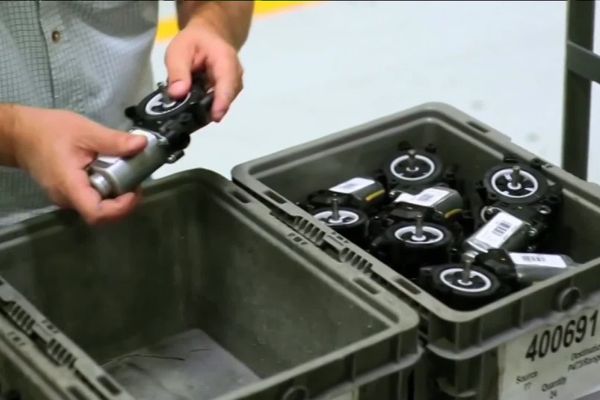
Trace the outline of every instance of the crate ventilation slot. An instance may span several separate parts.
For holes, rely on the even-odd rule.
[[[321,243],[325,234],[320,228],[311,222],[301,217],[296,217],[293,223],[293,228],[311,241],[318,244]]]
[[[22,307],[15,303],[13,303],[9,306],[8,313],[9,316],[18,327],[22,329],[25,333],[30,334],[35,323],[35,321]]]
[[[47,346],[47,352],[50,358],[60,365],[72,365],[76,361],[76,357],[71,353],[60,343],[54,339],[52,339]]]
[[[341,261],[349,264],[353,267],[357,269],[362,271],[371,269],[372,265],[373,264],[360,255],[353,251],[345,248],[341,255]]]

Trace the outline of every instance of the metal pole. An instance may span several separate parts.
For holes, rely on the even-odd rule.
[[[563,137],[562,164],[564,169],[583,179],[587,179],[589,147],[589,136],[591,93],[591,79],[580,72],[589,68],[588,58],[592,58],[594,21],[595,1],[581,0],[568,0],[567,7],[567,30],[566,59],[563,114]]]

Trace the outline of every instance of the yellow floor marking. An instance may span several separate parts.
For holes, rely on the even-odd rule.
[[[321,3],[321,1],[282,1],[260,0],[255,0],[254,17],[255,19],[264,16],[278,13],[302,6],[313,5],[317,3]],[[169,40],[176,35],[179,30],[177,20],[176,18],[168,18],[159,21],[156,38],[156,42],[164,42]]]

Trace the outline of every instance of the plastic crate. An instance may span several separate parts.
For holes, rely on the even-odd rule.
[[[559,220],[552,228],[553,246],[556,251],[571,255],[576,260],[588,261],[577,270],[541,282],[474,311],[464,312],[452,310],[369,254],[319,222],[295,204],[312,191],[330,187],[346,179],[370,173],[383,165],[396,151],[399,141],[407,140],[419,148],[434,143],[440,158],[459,165],[459,174],[467,181],[474,182],[482,178],[485,171],[502,160],[504,154],[511,154],[525,162],[533,161],[537,156],[510,142],[507,136],[445,104],[429,103],[235,167],[232,180],[277,211],[279,218],[334,259],[352,267],[374,283],[407,302],[419,312],[421,318],[420,331],[426,345],[426,355],[418,366],[415,394],[416,400],[467,399],[487,400],[554,399],[572,400],[596,386],[595,363],[597,353],[588,354],[600,340],[600,333],[592,332],[594,312],[600,308],[600,248],[597,241],[600,230],[600,192],[597,185],[587,183],[540,159],[546,178],[564,185],[564,204]],[[540,340],[550,340],[556,335],[561,337],[584,318],[587,331],[581,341],[565,340],[533,361],[525,358],[530,346],[539,347]],[[474,191],[473,185],[466,190]]]
[[[0,390],[11,399],[17,392],[22,400],[109,400],[126,399],[149,400],[224,400],[383,399],[408,399],[408,383],[413,367],[421,353],[417,340],[418,315],[410,308],[363,277],[360,273],[329,257],[272,215],[269,209],[229,181],[209,171],[195,170],[173,176],[150,185],[145,192],[145,201],[132,216],[119,223],[91,229],[71,213],[55,211],[4,231],[0,236]]]

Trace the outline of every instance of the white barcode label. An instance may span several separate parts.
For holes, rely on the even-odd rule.
[[[503,236],[511,227],[511,225],[505,222],[501,222],[493,229],[492,233],[497,236]]]
[[[441,189],[435,188],[428,188],[419,193],[415,195],[412,195],[408,193],[403,193],[395,199],[394,203],[398,203],[402,202],[421,206],[430,207],[438,203],[443,199],[449,195],[449,191]]]
[[[598,372],[600,365],[600,327],[598,323],[599,312],[597,308],[584,310],[578,314],[569,316],[555,324],[542,327],[528,334],[523,335],[506,344],[499,347],[498,352],[499,371],[498,388],[498,400],[573,400],[592,393],[598,394]],[[600,398],[595,396],[588,399]]]
[[[339,184],[331,188],[330,187],[330,191],[344,194],[348,194],[356,192],[375,183],[375,181],[370,179],[363,178],[357,177],[358,178],[353,178],[349,180]]]
[[[490,248],[500,248],[506,241],[510,237],[519,229],[523,226],[524,222],[521,220],[505,212],[499,212],[487,223],[480,230],[475,237],[475,239]]]
[[[566,268],[567,264],[561,256],[555,255],[544,254],[530,253],[510,253],[510,256],[514,264],[527,265],[543,266],[561,268]]]

